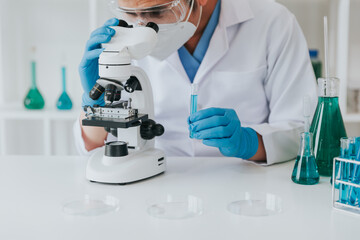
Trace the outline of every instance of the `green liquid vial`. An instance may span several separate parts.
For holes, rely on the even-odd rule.
[[[35,109],[43,109],[45,104],[45,102],[41,94],[36,85],[36,64],[34,61],[32,62],[31,63],[32,79],[32,83],[31,87],[24,100],[24,106],[28,109],[34,110]]]
[[[72,109],[72,102],[69,96],[66,91],[66,68],[64,67],[62,67],[62,79],[63,91],[58,100],[56,104],[57,108],[60,110],[68,110]]]
[[[322,63],[318,56],[318,50],[311,49],[309,51],[312,65],[316,78],[317,79],[322,77]]]
[[[301,140],[299,152],[295,163],[291,178],[294,183],[305,185],[313,185],[319,183],[319,174],[318,169],[314,155],[312,149],[312,133],[306,132],[301,134]]]
[[[333,169],[333,158],[339,156],[340,152],[340,139],[347,136],[339,105],[338,96],[338,88],[339,80],[335,78],[327,78],[325,79],[321,78],[318,80],[319,94],[318,102],[314,117],[309,131],[313,134],[313,149],[320,176],[331,176]]]

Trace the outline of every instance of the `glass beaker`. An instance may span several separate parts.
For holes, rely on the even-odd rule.
[[[66,91],[66,68],[64,67],[62,67],[62,81],[63,91],[58,100],[56,105],[59,110],[70,110],[72,107],[72,102]]]
[[[31,87],[24,100],[24,106],[28,109],[43,109],[45,102],[41,94],[36,85],[36,62],[32,60],[31,65],[32,79],[32,83]]]
[[[295,163],[292,175],[292,180],[294,183],[306,185],[313,185],[319,183],[319,174],[312,148],[312,134],[308,132],[301,133],[301,140],[299,152],[297,157]]]
[[[338,96],[338,90],[339,80],[336,78],[318,78],[319,95],[318,102],[314,117],[309,131],[313,134],[313,148],[316,161],[320,175],[327,176],[331,176],[332,174],[333,158],[338,156],[340,151],[340,144],[339,140],[343,137],[347,137],[347,136],[339,105]]]

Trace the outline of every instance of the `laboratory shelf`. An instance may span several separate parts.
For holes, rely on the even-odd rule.
[[[29,110],[24,107],[19,105],[14,106],[0,107],[0,119],[21,119],[36,120],[34,119],[42,120],[46,119],[53,120],[76,120],[80,114],[81,110],[79,107],[75,107],[71,110],[59,110],[54,107],[55,108],[50,108],[45,107],[44,109],[40,110]]]
[[[9,105],[0,107],[0,155],[27,154],[58,155],[73,155],[76,153],[72,131],[73,125],[80,114],[81,108],[75,107],[71,110],[64,111],[49,107],[41,110],[28,110],[18,104],[11,104]]]

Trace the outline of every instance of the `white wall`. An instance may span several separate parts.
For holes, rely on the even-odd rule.
[[[45,99],[46,105],[50,107],[55,106],[56,101],[61,92],[61,65],[65,63],[68,69],[68,91],[76,106],[80,106],[80,96],[81,88],[77,71],[77,67],[80,61],[83,51],[84,46],[88,37],[88,7],[87,0],[76,0],[72,1],[68,0],[34,0],[30,1],[26,0],[15,1],[11,0],[2,0],[3,5],[1,9],[2,27],[2,54],[5,66],[3,70],[3,78],[7,83],[7,88],[3,89],[1,93],[7,103],[21,103],[30,85],[30,61],[34,56],[37,63],[37,78],[38,86]],[[36,48],[35,56],[32,55],[32,47]],[[11,87],[11,91],[7,90]]]

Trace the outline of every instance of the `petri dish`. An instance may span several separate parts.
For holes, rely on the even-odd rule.
[[[115,212],[119,210],[119,201],[117,198],[110,196],[106,196],[102,197],[96,196],[85,195],[77,200],[66,201],[63,205],[63,212],[70,215],[83,216],[98,216],[112,212]]]
[[[148,214],[153,217],[157,218],[173,220],[189,219],[201,215],[203,212],[203,203],[201,199],[197,197],[192,195],[188,195],[182,196],[168,194],[168,195],[163,196],[158,199],[152,201],[149,206],[147,210]]]
[[[274,194],[266,193],[255,193],[245,192],[239,194],[239,199],[228,204],[226,209],[231,213],[243,216],[260,217],[276,215],[282,211],[282,199]]]

